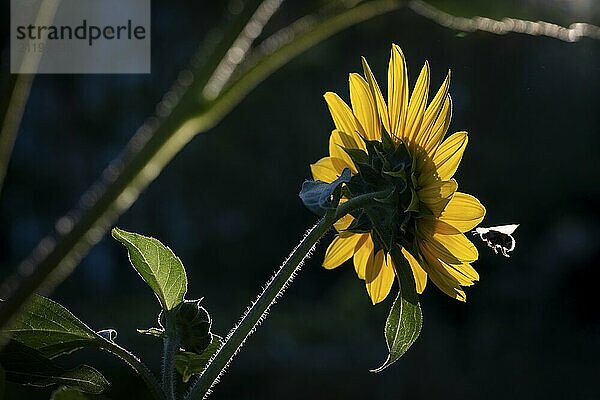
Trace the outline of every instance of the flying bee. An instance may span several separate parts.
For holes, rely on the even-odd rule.
[[[511,224],[509,225],[496,226],[487,228],[483,227],[479,227],[471,232],[475,235],[479,235],[480,239],[486,243],[489,247],[493,249],[497,255],[499,251],[504,257],[510,257],[509,253],[515,249],[516,241],[512,235],[520,224]]]

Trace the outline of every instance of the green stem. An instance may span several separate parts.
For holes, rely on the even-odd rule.
[[[199,378],[197,378],[185,400],[194,400],[205,398],[234,357],[262,320],[266,317],[271,306],[285,291],[316,244],[324,234],[328,232],[335,222],[347,214],[362,207],[367,203],[375,198],[383,198],[389,195],[389,190],[358,196],[338,206],[335,212],[330,212],[308,231],[306,235],[284,263],[267,284],[262,292],[226,338],[224,343]]]
[[[171,335],[164,338],[163,366],[162,371],[162,384],[164,392],[166,393],[169,400],[176,400],[175,384],[174,380],[175,376],[175,356],[180,346],[180,340],[176,332],[175,335]]]
[[[142,379],[146,384],[154,400],[169,400],[160,386],[156,377],[144,363],[136,356],[124,348],[111,341],[105,340],[100,344],[100,348],[120,358],[132,368]]]

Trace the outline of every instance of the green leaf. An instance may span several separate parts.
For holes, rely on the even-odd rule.
[[[4,367],[6,374],[6,379],[9,381],[26,385],[45,387],[55,385],[63,385],[78,388],[83,391],[96,394],[102,393],[109,385],[109,384],[102,374],[93,368],[86,365],[82,365],[70,370],[63,369],[55,364],[41,353],[14,340],[11,340],[0,353],[0,363]]]
[[[181,260],[166,246],[156,239],[114,228],[111,235],[128,249],[130,262],[142,278],[152,289],[164,310],[172,310],[182,302],[187,290],[187,276]]]
[[[330,183],[319,181],[308,180],[303,183],[301,191],[299,195],[304,205],[310,210],[316,214],[321,216],[325,215],[328,211],[336,208],[339,201],[339,195],[341,191],[341,185],[350,181],[351,177],[350,169],[345,168],[339,178]]]
[[[214,334],[212,341],[208,347],[200,354],[189,352],[181,352],[176,355],[175,360],[175,365],[177,370],[182,376],[183,382],[187,383],[191,376],[202,373],[209,361],[222,345],[222,338]]]
[[[385,325],[385,336],[388,349],[388,357],[382,365],[370,372],[380,372],[398,360],[409,349],[419,336],[422,326],[422,314],[417,294],[413,275],[409,265],[402,255],[398,246],[394,246],[391,253],[397,268],[400,290],[393,304]]]
[[[84,393],[76,389],[63,386],[54,391],[51,396],[50,400],[88,400],[92,398]]]
[[[102,338],[65,308],[61,305],[47,298],[35,294],[9,329],[0,331],[0,334],[11,336],[15,340],[38,351],[43,355],[50,358],[69,353],[84,347],[97,347]]]

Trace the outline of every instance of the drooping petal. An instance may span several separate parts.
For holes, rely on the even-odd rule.
[[[432,268],[427,269],[429,273],[429,277],[436,286],[446,294],[451,297],[463,302],[466,302],[466,295],[464,291],[456,281],[448,277],[444,274]]]
[[[447,235],[467,232],[473,229],[480,224],[484,217],[486,212],[485,207],[480,203],[478,199],[473,196],[460,192],[456,192],[441,214],[435,226],[435,231],[441,234],[447,234]]]
[[[397,136],[403,131],[407,114],[408,106],[408,79],[406,63],[404,55],[399,46],[393,44],[388,68],[388,104],[391,133]]]
[[[337,169],[336,169],[331,157],[325,157],[310,165],[311,172],[314,180],[319,180],[328,183],[330,183],[339,177],[340,174]]]
[[[357,244],[355,253],[353,259],[354,266],[357,274],[360,279],[365,279],[367,269],[372,269],[372,265],[374,260],[374,244],[370,234],[366,234],[362,235],[365,236],[363,240]]]
[[[329,150],[331,158],[335,158],[343,161],[344,166],[349,168],[353,173],[357,173],[357,170],[352,160],[348,154],[344,149],[355,148],[359,148],[357,142],[351,137],[349,135],[338,130],[334,130],[330,136],[329,146]]]
[[[427,274],[417,260],[404,248],[402,248],[402,253],[408,262],[411,268],[415,279],[416,289],[419,294],[423,293],[426,286],[427,280]]]
[[[450,202],[452,197],[458,188],[457,182],[453,179],[446,181],[436,181],[418,190],[417,194],[420,200],[431,212],[436,217],[438,217]]]
[[[363,56],[362,60],[363,68],[365,76],[371,90],[374,99],[376,103],[380,118],[383,124],[385,129],[390,133],[390,122],[387,105],[386,105],[382,94],[379,86],[365,58]]]
[[[477,249],[473,244],[464,234],[444,235],[431,231],[431,226],[426,223],[419,221],[417,228],[420,234],[421,238],[420,244],[432,253],[436,258],[441,260],[448,264],[461,264],[475,262],[478,258],[478,253]]]
[[[471,265],[467,263],[455,265],[448,264],[436,257],[436,256],[428,246],[421,246],[422,253],[429,267],[445,275],[452,280],[456,282],[461,286],[469,286],[473,285],[473,282],[479,280],[479,275],[475,269]]]
[[[438,91],[429,105],[427,106],[419,133],[415,139],[415,142],[419,147],[424,148],[429,139],[433,127],[444,106],[449,90],[451,73],[450,70]]]
[[[381,137],[381,123],[373,95],[369,86],[362,76],[353,72],[349,77],[350,95],[353,112],[356,117],[365,131],[366,137],[371,140],[379,140]]]
[[[353,113],[349,106],[335,93],[331,92],[327,92],[324,96],[333,119],[337,130],[341,131],[351,136],[356,132],[364,133]]]
[[[403,136],[408,143],[412,143],[416,137],[421,127],[427,102],[430,77],[429,65],[427,61],[422,68],[414,89],[410,97],[405,128]]]
[[[451,179],[454,174],[457,170],[468,142],[468,134],[465,132],[457,132],[446,139],[435,152],[433,159],[439,179],[444,180]]]
[[[362,236],[359,234],[354,234],[346,237],[336,236],[327,249],[323,263],[323,266],[327,269],[332,269],[337,267],[342,264],[353,256],[355,248]]]
[[[386,298],[390,291],[394,281],[395,275],[393,263],[389,255],[385,255],[383,250],[380,250],[375,256],[372,264],[367,266],[365,277],[367,291],[373,304],[374,305],[382,301]]]

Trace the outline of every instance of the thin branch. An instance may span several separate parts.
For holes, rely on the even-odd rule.
[[[505,18],[501,20],[496,20],[479,16],[471,18],[460,17],[449,14],[421,0],[413,0],[407,5],[416,13],[450,29],[467,32],[483,31],[501,35],[509,33],[518,33],[539,36],[545,36],[568,42],[575,42],[585,37],[591,39],[600,40],[600,27],[591,24],[580,22],[573,23],[568,27],[542,21],[536,22],[512,18]]]

